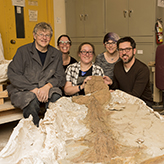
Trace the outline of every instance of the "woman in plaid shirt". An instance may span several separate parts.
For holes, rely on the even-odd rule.
[[[78,63],[74,63],[68,66],[65,73],[66,73],[66,83],[64,89],[65,94],[68,95],[84,95],[84,87],[86,82],[91,79],[91,76],[103,76],[104,80],[105,83],[109,85],[110,81],[108,81],[108,77],[104,75],[103,69],[99,66],[94,64],[92,61],[95,54],[95,50],[94,46],[90,43],[89,42],[85,42],[81,44],[78,49],[78,56],[80,57],[80,61]]]

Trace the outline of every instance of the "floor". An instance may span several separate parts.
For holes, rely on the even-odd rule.
[[[7,143],[12,132],[14,128],[18,123],[20,121],[16,121],[12,122],[3,124],[0,125],[0,151],[4,148]]]

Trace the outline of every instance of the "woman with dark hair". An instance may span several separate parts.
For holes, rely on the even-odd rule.
[[[120,60],[119,55],[117,48],[117,41],[118,41],[120,37],[115,33],[111,32],[107,33],[104,37],[103,42],[104,48],[105,46],[106,51],[100,54],[96,57],[95,64],[99,65],[103,70],[105,75],[109,77],[111,79],[113,79],[113,73],[114,65]]]
[[[74,63],[78,61],[69,55],[70,54],[70,50],[72,43],[72,42],[69,36],[67,35],[62,35],[58,38],[57,43],[58,49],[62,52],[63,66],[66,71],[67,66],[73,63]]]
[[[66,83],[64,89],[66,95],[84,95],[84,87],[87,81],[91,79],[91,76],[104,76],[104,74],[103,69],[99,66],[95,65],[92,61],[95,54],[95,50],[94,46],[90,43],[89,42],[85,42],[81,44],[78,49],[78,56],[80,57],[80,61],[77,63],[72,64],[68,66],[65,72],[66,74]]]

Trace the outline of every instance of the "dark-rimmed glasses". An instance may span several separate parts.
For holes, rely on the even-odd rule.
[[[114,42],[105,42],[105,46],[106,45],[108,46],[113,45],[111,46],[116,45],[116,42],[112,41]]]
[[[130,47],[129,47],[124,49],[120,48],[118,49],[119,53],[123,53],[124,50],[127,54],[131,49],[134,49]]]
[[[92,54],[93,56],[93,51],[87,51],[83,50],[79,52],[83,55],[87,55],[87,54],[91,56]]]

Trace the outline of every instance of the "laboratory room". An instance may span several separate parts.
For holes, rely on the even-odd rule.
[[[104,164],[113,163],[159,164],[164,163],[164,69],[164,39],[163,35],[164,17],[164,0],[50,0],[0,0],[0,12],[1,16],[0,37],[0,156],[0,164],[44,164],[74,164],[78,163],[91,164],[100,163]]]

